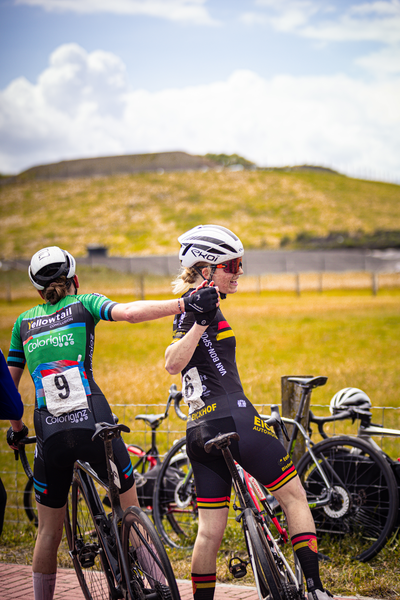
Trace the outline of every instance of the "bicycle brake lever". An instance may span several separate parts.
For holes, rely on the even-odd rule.
[[[285,424],[281,419],[280,421],[280,425],[283,433],[287,441],[290,441],[290,437],[289,437],[287,429]]]

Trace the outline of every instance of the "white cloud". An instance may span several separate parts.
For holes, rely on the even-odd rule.
[[[104,12],[119,15],[142,15],[161,18],[173,21],[190,22],[201,25],[216,25],[216,21],[211,18],[205,6],[207,0],[15,0],[16,4],[40,7],[47,11],[70,12],[81,14],[100,13]]]
[[[273,0],[257,0],[256,4],[260,9],[260,13],[248,13],[243,16],[243,20],[247,23],[261,21],[266,22],[279,31],[295,33],[301,36],[321,41],[373,41],[388,44],[400,42],[400,0],[383,0],[376,2],[349,5],[345,11],[341,13],[320,0],[281,0],[277,2]]]
[[[359,82],[345,76],[325,77],[306,77],[282,76],[267,80],[250,71],[236,71],[227,81],[181,89],[172,89],[151,93],[143,90],[129,91],[120,59],[112,54],[99,52],[88,53],[77,45],[65,45],[57,49],[51,56],[49,69],[43,72],[35,86],[22,78],[13,81],[0,95],[0,172],[17,172],[29,166],[71,158],[130,153],[182,150],[198,154],[213,152],[239,153],[261,166],[310,163],[336,167],[361,176],[370,170],[387,173],[392,180],[400,179],[400,79],[370,82]]]
[[[358,65],[374,73],[378,77],[384,77],[396,74],[400,74],[400,45],[398,46],[388,47],[381,50],[362,57],[357,58],[354,62]]]

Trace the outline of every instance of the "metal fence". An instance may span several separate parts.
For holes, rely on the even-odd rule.
[[[0,473],[3,480],[10,482],[6,487],[8,497],[4,523],[10,523],[20,527],[28,524],[28,520],[24,510],[24,501],[23,494],[27,479],[20,462],[15,460],[13,451],[6,451],[6,463]],[[137,404],[133,405],[111,404],[112,410],[118,415],[120,422],[124,422],[130,426],[134,435],[134,442],[146,450],[150,446],[151,438],[151,430],[141,421],[134,421],[134,416],[141,413],[150,414],[156,414],[163,413],[165,409],[165,404]],[[161,447],[170,448],[174,442],[185,435],[185,423],[175,417],[166,419],[157,431],[158,440]],[[383,426],[393,428],[400,428],[400,407],[372,407],[373,422],[379,423]],[[400,446],[398,438],[381,438],[380,442],[383,449],[395,460],[400,456]],[[357,429],[349,420],[330,424],[329,435],[344,433],[356,435]],[[329,405],[312,404],[312,410],[317,414],[329,414]],[[270,414],[270,403],[254,405],[260,414]],[[31,464],[33,464],[33,451],[32,447],[27,447],[27,455]],[[6,427],[0,434],[5,437]],[[379,437],[374,437],[375,441],[379,444]],[[319,441],[319,437],[313,441]]]

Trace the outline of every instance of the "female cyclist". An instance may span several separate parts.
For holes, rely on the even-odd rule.
[[[333,596],[324,590],[319,575],[317,546],[314,522],[306,500],[306,496],[291,459],[271,429],[264,426],[256,410],[244,394],[236,364],[235,353],[236,344],[233,331],[218,307],[206,314],[196,315],[187,313],[175,316],[173,328],[173,341],[166,351],[166,369],[171,374],[181,373],[184,398],[189,406],[189,416],[187,428],[187,448],[194,472],[199,512],[199,527],[192,558],[192,579],[194,600],[213,600],[215,587],[217,554],[227,522],[231,487],[231,477],[223,457],[217,449],[208,455],[204,449],[205,442],[219,434],[237,431],[241,441],[232,443],[231,447],[234,458],[250,473],[263,483],[276,498],[285,512],[293,546],[306,578],[309,600],[327,600]],[[216,285],[222,298],[237,291],[239,278],[243,273],[242,263],[243,247],[238,237],[228,229],[214,225],[199,225],[179,237],[182,270],[174,284],[174,292],[183,294],[183,298],[190,297],[191,290],[201,285]]]
[[[75,271],[76,263],[71,254],[55,246],[39,250],[32,258],[29,269],[30,280],[45,301],[20,315],[14,325],[8,359],[9,370],[17,388],[26,363],[35,385],[36,397],[34,415],[34,423],[37,440],[34,464],[34,486],[37,503],[39,524],[32,565],[35,600],[52,600],[54,592],[57,562],[57,550],[61,539],[66,502],[75,459],[87,460],[102,477],[107,478],[103,441],[91,442],[96,422],[113,422],[112,413],[107,401],[93,377],[92,362],[94,347],[94,329],[100,320],[136,323],[189,311],[202,312],[215,308],[218,303],[217,290],[202,290],[187,300],[143,301],[119,304],[102,295],[93,293],[78,295],[79,282]],[[121,504],[123,508],[138,504],[131,462],[123,441],[119,438],[113,442],[115,460],[121,480]],[[12,421],[6,439],[13,448],[29,432],[21,420]]]

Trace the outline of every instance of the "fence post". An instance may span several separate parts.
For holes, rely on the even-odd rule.
[[[281,397],[282,415],[292,419],[295,417],[300,403],[301,393],[300,389],[292,382],[288,381],[289,378],[294,376],[281,376]],[[305,443],[302,436],[299,432],[298,434],[292,458],[295,466],[305,451]],[[307,429],[309,421],[310,393],[305,402],[303,417],[301,421],[302,425]],[[289,436],[292,434],[293,426],[291,425],[287,425]],[[297,377],[311,378],[311,375],[302,375]]]
[[[9,278],[7,278],[6,281],[6,300],[8,303],[12,303],[12,298],[11,283]]]
[[[139,286],[140,290],[139,292],[139,296],[141,300],[145,300],[145,276],[142,272],[139,276]]]
[[[261,275],[258,275],[257,277],[257,281],[256,285],[257,289],[257,294],[260,295],[261,293]]]
[[[371,273],[372,293],[373,295],[377,295],[379,288],[379,276],[377,272],[373,272]]]
[[[323,291],[323,273],[321,270],[319,273],[319,293],[322,293]]]
[[[296,274],[296,292],[297,296],[300,296],[301,294],[300,275],[300,274],[298,271]]]

